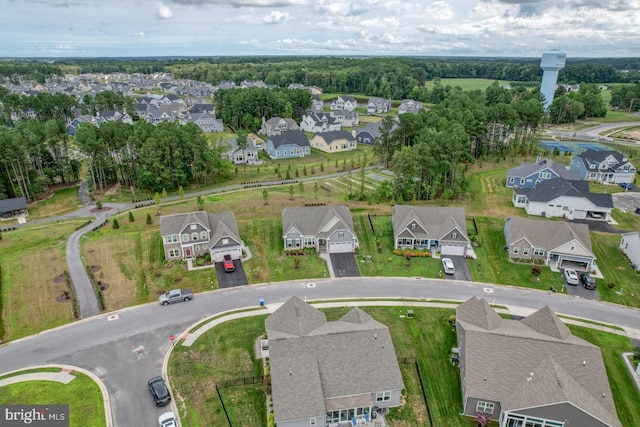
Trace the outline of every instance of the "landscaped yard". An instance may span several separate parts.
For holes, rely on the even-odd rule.
[[[53,196],[47,199],[33,203],[28,207],[29,219],[31,220],[61,215],[75,211],[82,206],[78,194],[79,186],[74,186],[72,187],[55,190]]]
[[[428,424],[426,411],[415,366],[410,358],[418,359],[433,421],[435,426],[469,427],[477,425],[472,418],[459,416],[462,409],[459,369],[448,360],[452,347],[457,347],[455,331],[447,322],[454,309],[410,308],[414,310],[414,319],[399,316],[406,313],[407,307],[362,307],[365,311],[390,328],[396,352],[400,361],[409,358],[408,364],[402,364],[401,369],[406,389],[406,405],[392,409],[386,417],[391,427],[409,427]],[[179,407],[183,425],[188,427],[213,425],[225,417],[214,384],[235,379],[263,375],[261,361],[255,359],[254,350],[255,340],[264,334],[264,315],[231,321],[217,326],[206,333],[191,347],[183,347],[178,342],[169,362],[169,376]],[[633,348],[627,338],[585,328],[570,326],[574,334],[601,347],[619,417],[625,427],[640,426],[640,401],[636,398],[637,392],[620,354]],[[220,388],[233,425],[265,426],[267,408],[263,384],[246,386]],[[336,320],[348,311],[348,307],[324,309],[328,320]]]
[[[50,381],[32,381],[22,382],[0,387],[0,404],[4,405],[17,403],[39,405],[69,405],[69,427],[104,426],[106,422],[104,410],[103,397],[97,384],[89,377],[79,372],[74,371],[70,374],[77,377],[67,384]],[[12,376],[35,371],[59,371],[59,368],[53,369],[45,369],[25,371],[16,373]]]

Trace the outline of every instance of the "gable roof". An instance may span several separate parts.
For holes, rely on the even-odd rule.
[[[509,235],[511,240],[506,243],[509,245],[523,238],[527,239],[534,247],[546,248],[548,250],[556,248],[575,239],[591,253],[593,252],[589,235],[589,225],[564,221],[557,221],[536,219],[517,217],[508,217],[506,220],[510,229]]]
[[[279,135],[274,135],[269,137],[268,141],[272,142],[274,149],[276,149],[284,145],[296,145],[300,147],[310,146],[309,140],[304,132],[297,130],[288,130]]]
[[[495,329],[499,326],[502,319],[496,311],[490,306],[486,300],[478,298],[474,296],[462,304],[457,307],[456,320],[467,322],[475,325],[487,330]]]
[[[210,232],[209,244],[214,244],[224,237],[229,237],[239,244],[243,244],[239,234],[235,217],[233,212],[227,211],[215,213],[209,213],[202,211],[169,215],[162,215],[160,218],[160,231],[162,236],[180,234],[189,224],[199,224]]]
[[[569,333],[549,308],[545,307],[520,321],[501,318],[498,326],[488,329],[480,326],[487,314],[474,308],[480,305],[474,296],[456,309],[456,319],[461,328],[458,335],[463,342],[458,343],[463,351],[460,357],[466,396],[501,402],[505,410],[568,402],[612,426],[620,426],[611,393],[600,349],[596,346]],[[482,304],[485,309],[493,310],[490,306]],[[550,393],[542,392],[548,388]],[[475,320],[474,313],[479,317]]]
[[[357,402],[359,406],[374,405],[371,393],[379,391],[404,389],[404,385],[388,328],[358,308],[354,308],[337,321],[327,323],[325,315],[296,297],[292,297],[264,321],[269,341],[269,348],[274,416],[276,421],[295,420],[325,415],[327,410],[344,409]],[[301,335],[299,326],[304,323],[306,334]],[[282,333],[283,329],[295,334]]]
[[[508,176],[511,177],[525,178],[539,172],[549,169],[559,176],[566,179],[573,180],[578,180],[580,177],[580,172],[575,170],[568,170],[563,164],[557,163],[550,159],[545,158],[540,161],[532,163],[526,163],[524,162],[519,166],[508,170]]]
[[[345,229],[355,235],[351,214],[348,208],[342,204],[337,206],[316,206],[294,207],[287,207],[282,210],[283,233],[286,235],[291,229],[295,229],[306,236],[315,236],[321,238],[328,236],[336,229]]]
[[[520,188],[514,189],[515,194],[525,195],[529,201],[544,202],[548,202],[556,199],[562,196],[572,197],[585,198],[591,202],[597,207],[608,208],[613,208],[613,203],[611,194],[593,193],[589,192],[589,183],[586,181],[569,181],[561,177],[539,182],[535,188]]]
[[[590,163],[600,163],[610,156],[612,156],[620,163],[627,160],[625,156],[619,152],[614,150],[604,150],[598,151],[591,149],[587,150],[573,157],[579,157],[586,161]]]
[[[12,198],[8,199],[0,200],[0,213],[22,210],[27,208],[27,202],[25,197],[18,197],[16,198]]]
[[[321,138],[329,145],[338,140],[346,139],[348,141],[355,141],[355,139],[351,133],[347,131],[343,130],[338,130],[334,131],[330,131],[318,133],[315,134],[314,137],[317,136]]]
[[[180,234],[188,224],[197,223],[210,230],[208,217],[206,212],[202,211],[197,211],[188,213],[168,215],[162,215],[160,218],[160,231],[162,236],[169,235]]]
[[[464,208],[456,207],[439,207],[423,206],[401,205],[395,205],[393,209],[393,223],[394,235],[401,232],[415,219],[426,230],[426,234],[419,232],[414,233],[416,238],[426,237],[440,239],[456,227],[464,236],[468,241]]]

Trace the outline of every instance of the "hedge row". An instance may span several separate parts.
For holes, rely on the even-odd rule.
[[[71,297],[72,309],[72,315],[75,320],[79,317],[78,308],[78,304],[76,295],[75,290],[71,282],[70,276],[66,270],[64,270],[65,282],[66,287]]]
[[[105,304],[103,294],[100,288],[100,287],[99,283],[97,283],[94,275],[89,266],[86,266],[86,270],[92,284],[93,284],[98,300],[99,306],[101,311],[105,311]]]
[[[393,252],[396,255],[402,256],[419,257],[430,257],[432,256],[431,252],[427,251],[415,250],[408,250],[394,249]]]

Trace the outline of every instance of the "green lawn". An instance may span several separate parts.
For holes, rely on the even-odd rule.
[[[597,290],[602,300],[619,304],[635,307],[640,307],[640,275],[633,271],[621,252],[618,248],[621,239],[620,235],[604,233],[590,232],[593,251],[596,257],[598,266],[605,279],[596,279],[597,286]],[[608,283],[613,283],[614,287],[609,290]]]
[[[389,327],[401,368],[406,390],[404,406],[391,409],[387,419],[392,427],[409,427],[428,424],[417,372],[411,358],[417,358],[435,426],[462,427],[475,427],[476,423],[471,418],[459,416],[462,409],[459,369],[448,360],[451,348],[457,346],[455,330],[446,322],[456,310],[413,307],[414,319],[401,318],[408,307],[389,307],[364,307],[363,309],[377,320]],[[191,348],[177,345],[169,360],[169,376],[175,395],[181,397],[180,413],[184,427],[215,425],[214,420],[225,419],[214,384],[233,379],[263,375],[261,361],[255,359],[253,351],[255,340],[264,334],[264,315],[225,322],[206,332]],[[619,417],[625,427],[640,426],[640,401],[636,398],[637,392],[620,354],[633,348],[627,338],[581,327],[569,326],[575,335],[601,347]],[[267,409],[263,385],[256,385],[224,388],[220,390],[226,406],[231,409],[230,415],[233,425],[264,426]],[[350,309],[346,307],[323,309],[329,321],[338,319]],[[408,364],[402,364],[409,357]]]
[[[75,211],[82,206],[78,194],[79,187],[77,186],[57,190],[55,190],[53,196],[47,199],[33,203],[28,207],[29,217],[31,220],[50,217],[64,214]]]
[[[67,384],[63,384],[51,381],[31,381],[12,384],[0,388],[0,404],[65,405],[69,405],[69,427],[102,426],[106,425],[103,401],[103,397],[99,387],[91,378],[81,373],[75,371],[70,374],[77,377]],[[45,367],[44,371],[51,371]]]
[[[449,85],[453,87],[457,86],[461,87],[463,91],[467,91],[478,90],[484,91],[488,87],[492,85],[496,80],[489,79],[473,78],[441,78],[440,81],[441,85],[445,86]],[[435,84],[433,80],[425,82],[425,85],[428,90],[432,90]],[[504,85],[510,84],[510,82],[503,80],[498,80],[499,84]]]

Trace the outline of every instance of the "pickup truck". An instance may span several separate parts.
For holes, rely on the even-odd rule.
[[[193,296],[191,289],[175,289],[167,292],[159,297],[159,303],[162,305],[166,305],[174,303],[184,302],[191,300]]]

